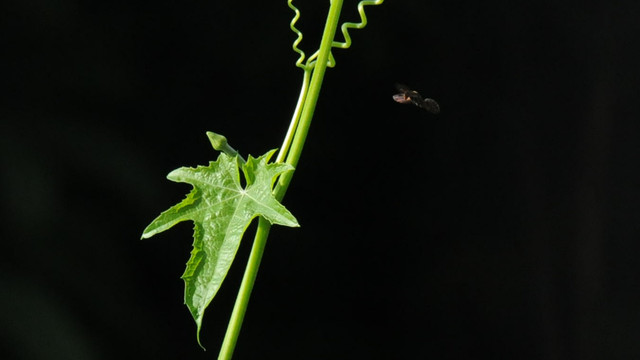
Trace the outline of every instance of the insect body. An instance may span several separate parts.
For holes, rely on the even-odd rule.
[[[430,113],[437,114],[440,112],[440,108],[438,104],[435,100],[428,98],[423,98],[416,90],[412,90],[405,86],[397,83],[396,88],[401,93],[393,95],[394,101],[404,104],[411,103],[430,112]]]

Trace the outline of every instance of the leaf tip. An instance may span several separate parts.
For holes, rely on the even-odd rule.
[[[200,343],[200,334],[198,334],[198,344],[202,350],[203,351],[207,351],[207,347],[206,349],[203,345],[202,347],[202,343]]]
[[[147,239],[151,237],[156,234],[156,231],[152,229],[150,229],[150,225],[144,229],[140,239],[141,240]]]
[[[291,227],[298,228],[302,226],[297,222],[298,221],[294,219],[294,221],[290,224],[285,226]]]
[[[167,174],[166,178],[171,181],[178,182],[180,182],[181,175],[185,174],[184,173],[184,168],[182,167],[173,170]]]
[[[196,336],[197,341],[198,345],[202,348],[203,351],[206,351],[206,348],[202,345],[200,337],[201,328],[202,322],[202,318],[196,320],[197,329]]]

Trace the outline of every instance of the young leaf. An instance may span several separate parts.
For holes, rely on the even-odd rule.
[[[184,167],[174,170],[167,176],[170,181],[190,183],[194,187],[184,200],[162,213],[144,230],[142,238],[148,238],[171,227],[180,222],[190,220],[194,222],[194,238],[193,249],[185,271],[182,277],[185,282],[185,301],[197,325],[197,339],[200,344],[199,337],[204,311],[216,294],[231,265],[245,230],[256,216],[262,216],[272,223],[293,227],[300,226],[295,218],[272,194],[273,183],[278,175],[293,170],[292,166],[282,163],[267,163],[275,149],[257,158],[250,157],[246,163],[239,161],[238,157],[221,153],[216,161],[212,161],[207,167],[188,168]],[[240,167],[244,174],[247,186],[243,188],[240,181]]]

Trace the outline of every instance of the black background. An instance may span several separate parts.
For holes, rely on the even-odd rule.
[[[302,224],[301,229],[273,228],[235,355],[237,359],[627,359],[640,358],[639,222],[640,2],[518,1],[388,1],[382,6],[368,8],[369,26],[353,34],[352,49],[334,51],[338,66],[328,70],[303,156],[284,202]],[[297,98],[302,75],[290,46],[296,36],[288,29],[292,14],[285,2],[159,1],[9,1],[3,2],[1,47],[2,89],[0,133],[1,188],[0,351],[3,359],[211,359],[217,356],[253,236],[246,236],[231,272],[206,314],[202,337],[206,352],[197,347],[194,323],[183,303],[182,273],[191,248],[191,225],[187,222],[149,240],[139,241],[142,230],[156,215],[183,198],[190,188],[164,179],[173,168],[203,164],[215,158],[204,131],[222,132],[241,153],[258,155],[280,145]],[[300,2],[303,48],[309,56],[316,49],[329,2]],[[402,82],[439,101],[443,113],[436,115],[392,102],[394,82]],[[357,21],[356,3],[346,0],[341,20]]]

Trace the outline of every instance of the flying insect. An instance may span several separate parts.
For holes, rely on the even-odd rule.
[[[429,112],[433,114],[438,114],[440,110],[439,104],[434,100],[430,98],[423,98],[417,91],[409,89],[406,85],[396,84],[396,88],[400,93],[393,95],[393,100],[397,102],[402,104],[406,104],[410,103]]]

